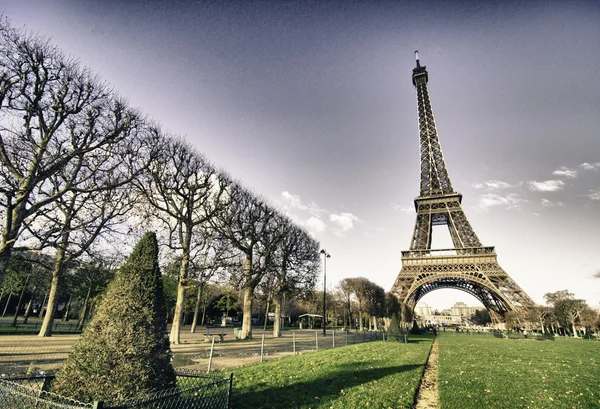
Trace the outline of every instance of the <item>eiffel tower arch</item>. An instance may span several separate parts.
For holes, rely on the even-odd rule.
[[[410,250],[402,252],[402,268],[391,290],[403,304],[403,314],[405,319],[411,316],[418,301],[427,294],[438,289],[457,289],[471,294],[486,307],[495,323],[503,322],[505,314],[535,305],[533,301],[499,265],[494,247],[483,246],[470,224],[462,208],[462,195],[453,189],[443,156],[436,127],[427,85],[428,73],[425,66],[421,65],[416,51],[416,66],[413,70],[412,81],[417,93],[418,119],[420,143],[420,195],[414,200],[415,210],[417,214]],[[433,226],[444,225],[448,227],[453,246],[449,249],[431,249]]]

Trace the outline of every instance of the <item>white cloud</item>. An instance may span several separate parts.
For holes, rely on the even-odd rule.
[[[596,200],[594,201],[600,200],[600,188],[596,188],[598,189],[590,189],[589,192],[588,197],[592,200]]]
[[[543,199],[545,198],[541,199],[541,206],[544,207],[563,207],[565,206],[563,202],[553,202],[547,199]]]
[[[414,207],[408,206],[398,205],[394,205],[393,207],[395,211],[396,210],[406,214],[410,214],[415,212],[415,211]]]
[[[553,175],[557,176],[561,176],[569,178],[576,178],[577,174],[577,170],[570,169],[565,166],[561,166],[560,168],[552,172]]]
[[[561,180],[548,180],[539,182],[535,181],[531,181],[527,182],[529,186],[530,190],[534,191],[551,192],[559,190],[563,188],[565,183]]]
[[[491,193],[488,193],[480,196],[479,201],[477,207],[483,210],[487,210],[492,207],[499,206],[503,206],[509,209],[514,208],[518,208],[524,200],[519,197],[517,193],[512,193],[505,196],[500,195]]]
[[[343,232],[350,230],[354,228],[354,222],[361,220],[356,216],[351,213],[342,213],[340,214],[330,214],[330,220],[338,226],[341,230]]]
[[[586,163],[588,162],[578,165],[585,170],[592,171],[594,171],[600,169],[600,162],[592,163]]]
[[[282,191],[281,195],[288,203],[291,207],[300,209],[301,210],[307,210],[308,208],[307,206],[303,204],[299,196],[298,195],[294,195],[290,193],[287,191]]]
[[[290,207],[305,211],[314,216],[318,216],[318,215],[326,212],[324,210],[314,203],[306,204],[301,200],[300,196],[292,194],[287,191],[282,191],[281,195],[285,200],[285,201]]]
[[[474,183],[472,186],[477,189],[480,189],[485,188],[489,190],[503,189],[511,187],[511,184],[508,183],[503,181],[497,180],[490,180],[482,183]]]
[[[317,217],[311,216],[310,218],[306,220],[305,224],[309,230],[315,231],[317,232],[321,232],[325,231],[326,227],[327,227],[325,223]]]

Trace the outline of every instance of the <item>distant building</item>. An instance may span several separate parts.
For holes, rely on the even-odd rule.
[[[457,302],[449,309],[445,309],[440,313],[436,311],[432,311],[431,307],[425,303],[419,303],[415,308],[415,317],[418,322],[423,325],[454,325],[469,324],[470,317],[474,315],[477,310],[483,310],[484,306],[474,307],[470,307],[462,302]]]

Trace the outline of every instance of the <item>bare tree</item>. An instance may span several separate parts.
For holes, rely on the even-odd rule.
[[[268,279],[272,283],[273,297],[273,302],[275,306],[275,317],[273,331],[273,337],[281,337],[281,321],[284,297],[296,295],[302,292],[312,291],[315,285],[320,261],[319,254],[319,243],[310,237],[306,231],[293,224],[287,217],[280,215],[276,217],[277,228],[282,234],[281,238],[277,243],[276,267]]]
[[[232,250],[228,242],[217,237],[211,236],[212,231],[205,229],[203,233],[208,233],[209,236],[204,240],[201,246],[197,246],[194,250],[196,254],[191,257],[192,263],[191,262],[190,275],[197,288],[196,300],[194,310],[193,320],[190,331],[194,333],[197,326],[202,302],[204,298],[204,290],[210,281],[217,277],[217,281],[223,280],[226,275],[226,270],[233,262],[236,255]]]
[[[51,183],[51,178],[68,167],[81,166],[81,158],[95,150],[104,149],[123,138],[122,127],[129,126],[125,118],[117,118],[114,128],[98,130],[94,125],[109,100],[110,92],[89,70],[80,68],[79,62],[65,58],[61,52],[46,40],[26,34],[9,26],[6,20],[1,20],[0,26],[0,205],[3,209],[4,220],[0,245],[0,281],[5,271],[11,253],[23,229],[24,222],[33,215],[60,198],[72,188],[72,180],[68,179],[50,195],[37,195],[38,190]],[[86,132],[88,128],[94,132]]]
[[[53,248],[55,252],[55,261],[52,273],[52,283],[48,299],[48,308],[39,335],[50,336],[57,305],[57,295],[63,280],[65,266],[88,252],[99,238],[116,233],[123,225],[136,202],[136,196],[132,194],[130,184],[146,166],[148,157],[152,157],[157,129],[147,126],[144,119],[119,100],[111,100],[104,105],[96,104],[82,123],[72,123],[71,132],[74,136],[92,140],[101,140],[109,134],[118,134],[119,138],[109,144],[87,152],[81,155],[49,177],[36,191],[36,196],[55,198],[23,222],[30,242],[38,243],[39,248]],[[68,190],[58,195],[66,185]]]
[[[182,140],[164,137],[161,142],[161,154],[152,161],[145,175],[137,181],[137,186],[149,205],[148,210],[150,217],[156,218],[166,230],[168,248],[181,253],[181,262],[175,311],[170,336],[170,343],[179,344],[186,290],[192,287],[189,278],[190,266],[194,257],[194,247],[203,248],[208,237],[206,233],[207,223],[219,209],[218,204],[224,203],[220,198],[229,184],[228,179],[217,171],[205,158]]]
[[[282,234],[276,230],[275,218],[277,213],[274,209],[239,185],[234,183],[229,189],[226,197],[227,205],[211,221],[213,228],[223,237],[230,241],[231,245],[243,255],[243,268],[237,279],[240,287],[244,289],[243,315],[241,338],[252,338],[252,323],[251,319],[253,298],[255,289],[267,273],[274,270],[276,245]]]

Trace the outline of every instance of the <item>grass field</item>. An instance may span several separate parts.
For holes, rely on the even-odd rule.
[[[233,391],[231,405],[232,409],[253,408],[386,408],[410,408],[414,397],[432,341],[432,337],[424,336],[414,336],[408,344],[377,341],[291,357],[258,365],[244,367],[234,370]]]
[[[579,409],[600,408],[600,342],[575,339],[558,339],[554,341],[516,340],[494,338],[488,335],[457,335],[443,334],[438,338],[439,346],[439,396],[442,409],[497,408],[535,408],[560,409],[575,408]]]

